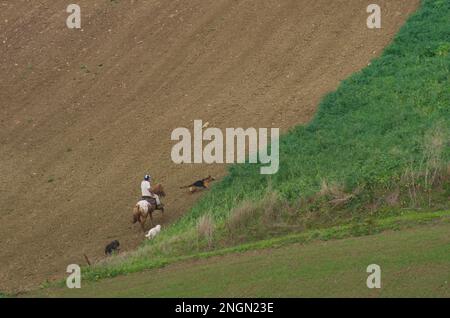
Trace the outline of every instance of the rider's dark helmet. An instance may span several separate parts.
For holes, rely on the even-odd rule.
[[[151,178],[151,176],[149,175],[145,175],[144,178],[145,181],[149,181]]]

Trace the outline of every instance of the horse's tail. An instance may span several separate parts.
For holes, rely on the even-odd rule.
[[[137,203],[133,210],[133,224],[137,223],[139,221],[140,217],[140,209],[138,204]]]

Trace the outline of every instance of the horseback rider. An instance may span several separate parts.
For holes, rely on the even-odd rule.
[[[156,200],[156,207],[158,210],[161,206],[161,203],[160,199],[158,195],[152,192],[151,183],[152,179],[150,175],[145,175],[144,180],[141,182],[142,200],[148,201],[147,202],[154,205]]]

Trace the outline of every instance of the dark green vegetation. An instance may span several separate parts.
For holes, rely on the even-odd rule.
[[[66,288],[53,288],[37,291],[29,296],[42,297],[212,297],[412,297],[450,297],[450,235],[450,225],[448,217],[446,221],[395,232],[389,231],[377,235],[324,242],[315,242],[303,245],[299,244],[292,244],[283,247],[253,251],[210,258],[182,262],[159,269],[142,272],[93,283],[82,284],[82,290],[70,290]],[[381,290],[371,290],[366,287],[367,274],[366,269],[369,264],[378,264],[381,268]]]
[[[373,61],[370,66],[344,81],[336,92],[331,93],[322,101],[315,119],[308,125],[294,128],[280,140],[280,171],[275,176],[261,176],[257,165],[238,165],[231,168],[228,176],[218,184],[179,222],[163,230],[162,235],[129,255],[115,257],[84,271],[85,278],[94,280],[166,265],[171,262],[248,243],[293,233],[319,233],[343,229],[345,235],[329,236],[335,238],[371,234],[386,220],[400,216],[406,209],[415,211],[418,218],[423,210],[432,211],[448,208],[450,194],[449,177],[450,143],[450,2],[445,0],[424,0],[418,12],[412,16],[380,58]],[[414,252],[405,250],[405,257]]]

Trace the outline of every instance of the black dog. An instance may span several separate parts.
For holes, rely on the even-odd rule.
[[[114,252],[118,252],[120,249],[120,244],[118,240],[115,240],[106,246],[105,251],[105,255],[110,255],[114,253]]]

